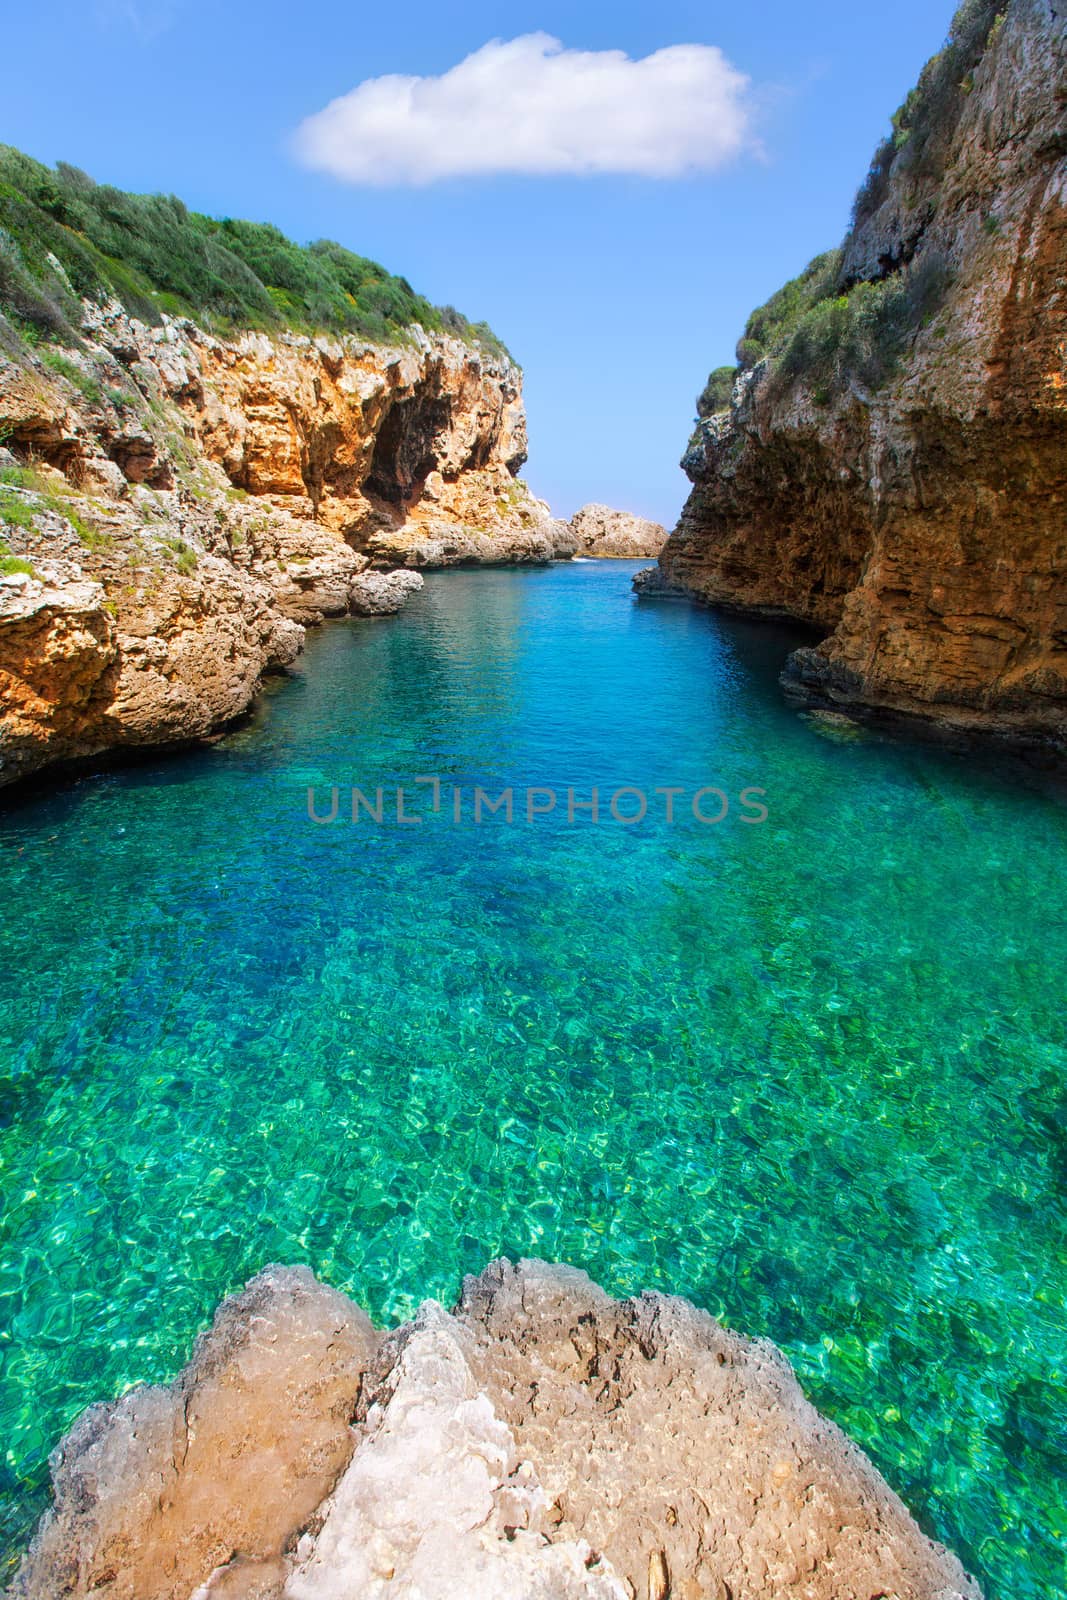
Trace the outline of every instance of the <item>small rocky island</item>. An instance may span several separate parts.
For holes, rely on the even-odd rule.
[[[172,1387],[140,1387],[85,1413],[53,1455],[54,1502],[10,1592],[11,1600],[354,1600],[407,1596],[431,1600],[908,1600],[979,1600],[979,1590],[950,1552],[928,1540],[864,1455],[811,1407],[777,1348],[730,1332],[683,1300],[651,1294],[616,1302],[578,1271],[537,1262],[496,1262],[465,1284],[454,1311],[428,1301],[411,1321],[388,1333],[377,1331],[356,1305],[300,1268],[268,1268],[222,1307]]]
[[[608,559],[636,559],[659,556],[667,540],[667,531],[658,523],[595,502],[582,507],[571,520],[570,527],[576,540],[576,556]]]

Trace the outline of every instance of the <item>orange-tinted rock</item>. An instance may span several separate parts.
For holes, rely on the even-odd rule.
[[[520,373],[506,357],[416,329],[402,349],[356,341],[250,334],[222,341],[183,321],[149,329],[112,306],[84,305],[87,345],[51,367],[10,339],[0,350],[0,429],[29,471],[15,487],[0,486],[18,514],[4,520],[3,539],[13,554],[51,574],[43,584],[21,575],[0,597],[0,785],[57,761],[81,760],[115,748],[179,744],[208,736],[247,710],[264,673],[289,664],[301,648],[304,626],[351,611],[380,616],[396,610],[419,585],[411,573],[386,582],[386,569],[478,562],[549,561],[560,552],[548,509],[514,476],[526,455]],[[372,565],[377,581],[359,581]]]
[[[85,1412],[52,1459],[56,1496],[14,1589],[29,1600],[94,1594],[101,1600],[188,1600],[215,1570],[238,1559],[247,1572],[280,1571],[287,1544],[307,1523],[348,1462],[354,1444],[348,1423],[378,1339],[365,1315],[345,1297],[317,1282],[306,1268],[271,1267],[220,1307],[212,1327],[199,1339],[188,1367],[171,1387],[136,1386],[111,1405],[98,1405]]]

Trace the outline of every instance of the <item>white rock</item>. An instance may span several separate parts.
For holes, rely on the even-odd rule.
[[[388,615],[400,610],[412,594],[422,589],[425,581],[419,573],[408,570],[397,570],[387,573],[369,571],[359,574],[352,580],[349,591],[349,607],[354,614],[367,616]]]

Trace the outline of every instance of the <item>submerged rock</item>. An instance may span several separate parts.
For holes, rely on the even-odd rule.
[[[846,714],[826,710],[817,709],[801,713],[801,720],[817,734],[833,743],[846,744],[869,742],[873,737],[870,730]]]
[[[53,1455],[54,1501],[11,1589],[12,1600],[376,1600],[694,1600],[706,1596],[775,1600],[975,1600],[980,1591],[951,1554],[925,1537],[867,1459],[806,1401],[786,1361],[770,1343],[741,1338],[682,1300],[652,1294],[616,1302],[573,1268],[500,1261],[466,1282],[452,1314],[433,1302],[383,1340],[353,1304],[299,1269],[269,1268],[223,1307],[171,1389],[141,1388],[85,1414]]]

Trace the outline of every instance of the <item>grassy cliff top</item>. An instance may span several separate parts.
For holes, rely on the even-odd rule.
[[[175,196],[131,194],[93,181],[86,173],[60,162],[53,171],[12,148],[0,145],[0,308],[30,333],[61,342],[75,342],[80,297],[102,300],[114,295],[132,315],[157,325],[163,313],[189,317],[217,332],[248,329],[351,333],[379,342],[396,342],[417,322],[429,331],[444,331],[505,355],[505,348],[485,323],[473,324],[451,307],[436,308],[401,277],[329,240],[298,247],[270,224],[213,218],[191,211]]]

